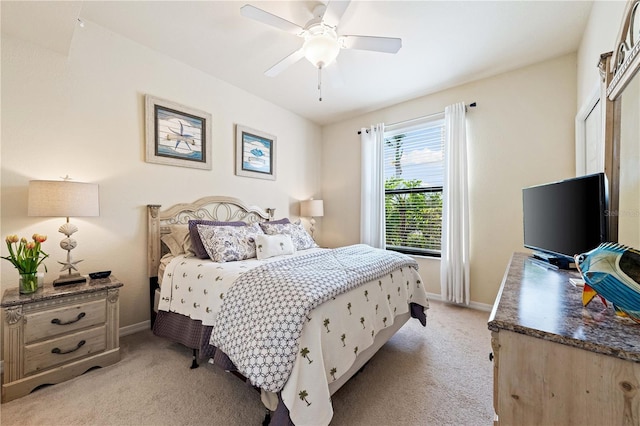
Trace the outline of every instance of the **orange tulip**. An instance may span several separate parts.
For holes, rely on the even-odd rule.
[[[5,259],[12,263],[14,267],[18,269],[20,273],[35,273],[40,265],[49,256],[41,248],[41,243],[47,240],[47,235],[37,234],[32,235],[33,241],[28,242],[26,238],[20,238],[16,235],[8,235],[5,239],[9,256],[0,256],[0,258]],[[44,265],[46,271],[46,265]]]
[[[37,233],[32,236],[33,240],[39,243],[42,243],[46,241],[47,237],[46,235],[37,234]]]

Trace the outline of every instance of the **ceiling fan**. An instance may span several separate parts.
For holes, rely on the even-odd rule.
[[[264,72],[266,76],[273,77],[304,57],[308,59],[318,70],[318,88],[320,92],[320,101],[322,101],[321,88],[321,71],[335,61],[341,49],[354,49],[374,51],[388,53],[397,53],[401,47],[403,41],[399,38],[351,35],[338,35],[338,25],[351,1],[329,1],[328,4],[318,4],[313,10],[313,18],[303,27],[278,16],[256,7],[248,4],[241,7],[241,15],[288,32],[304,39],[302,47],[289,55]]]

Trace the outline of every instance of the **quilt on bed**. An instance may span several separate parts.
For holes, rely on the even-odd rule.
[[[383,271],[378,278],[360,282],[360,286],[341,294],[331,294],[325,303],[320,303],[308,314],[304,315],[304,326],[298,340],[291,372],[281,392],[282,400],[289,410],[290,418],[296,425],[313,424],[328,424],[333,414],[328,384],[338,379],[351,367],[359,353],[371,345],[379,331],[393,324],[395,316],[408,312],[410,302],[428,308],[426,293],[412,260],[406,256],[394,253],[401,258],[409,259],[409,264]],[[286,256],[283,261],[275,258],[260,261],[256,259],[221,264],[189,258],[177,258],[168,266],[162,288],[160,309],[179,313],[202,321],[203,325],[213,325],[224,308],[235,282],[246,275],[250,283],[248,271],[266,268],[270,261],[291,265]],[[342,265],[352,265],[339,274],[348,275],[358,267],[346,260],[346,256],[338,256]],[[304,262],[309,255],[302,252],[297,252]],[[248,370],[239,367],[240,372],[249,377]],[[308,252],[331,252],[323,249],[313,249]],[[263,321],[254,316],[254,325]],[[256,287],[255,281],[253,287],[248,283],[249,292]]]
[[[417,269],[417,263],[410,257],[360,244],[303,256],[290,258],[256,267],[238,278],[229,292],[214,325],[211,337],[211,343],[225,352],[243,374],[250,380],[253,385],[272,392],[280,391],[288,379],[298,353],[298,342],[305,320],[310,319],[311,310],[320,304],[368,281],[379,278],[397,269],[413,267]],[[360,323],[365,328],[365,318]]]

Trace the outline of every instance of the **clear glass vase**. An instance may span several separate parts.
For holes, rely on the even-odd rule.
[[[38,288],[38,275],[36,271],[32,273],[20,273],[19,284],[19,290],[20,294],[27,294],[34,293]]]

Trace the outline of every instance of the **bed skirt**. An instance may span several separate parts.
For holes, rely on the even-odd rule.
[[[205,326],[198,320],[193,320],[183,315],[171,312],[163,311],[158,311],[153,328],[153,333],[158,336],[167,338],[183,345],[191,349],[198,350],[198,359],[213,359],[215,364],[229,371],[236,371],[235,365],[224,353],[209,343],[212,326]]]

